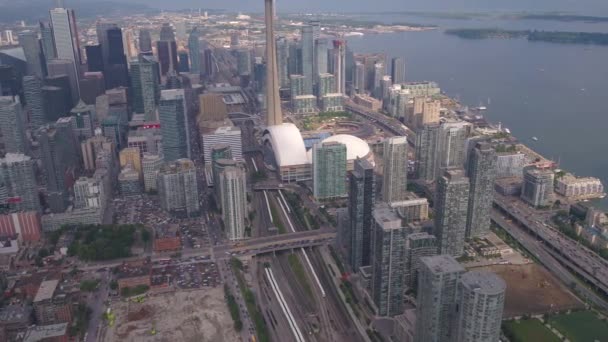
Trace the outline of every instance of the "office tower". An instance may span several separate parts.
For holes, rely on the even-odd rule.
[[[44,86],[41,88],[42,92],[42,100],[45,116],[45,122],[54,122],[59,118],[68,114],[70,109],[70,103],[65,101],[66,96],[70,97],[69,89],[53,86]]]
[[[473,126],[470,123],[461,121],[456,121],[454,122],[445,122],[441,124],[439,139],[439,148],[440,154],[439,167],[441,172],[451,168],[461,168],[463,167],[466,155],[466,150],[465,148],[466,140],[469,136]]]
[[[160,95],[160,81],[158,78],[158,64],[155,60],[140,57],[138,61],[131,63],[131,82],[133,98],[133,108],[136,113],[144,113],[146,121],[153,121],[157,120],[156,109],[159,103]]]
[[[431,124],[429,125],[425,125],[417,132],[416,148],[417,170],[417,178],[429,182],[434,181],[438,172],[439,153],[438,144],[440,129],[440,124]]]
[[[333,73],[336,79],[336,93],[346,94],[346,72],[345,68],[346,66],[345,55],[346,45],[346,41],[342,40],[334,40],[333,43],[334,48],[332,51],[332,57]]]
[[[42,78],[46,76],[46,59],[44,55],[42,45],[37,33],[30,30],[19,33],[19,42],[23,49],[27,64],[27,74],[36,76]]]
[[[146,192],[155,191],[157,190],[157,174],[164,162],[162,156],[157,154],[147,153],[143,153],[142,165],[144,184],[144,189]]]
[[[178,53],[178,67],[177,71],[181,73],[186,73],[190,72],[190,65],[189,56],[187,52],[185,51],[181,51],[179,52]]]
[[[277,48],[277,61],[279,76],[279,80],[280,88],[285,88],[289,87],[289,70],[288,66],[289,52],[289,45],[287,41],[284,37],[278,37],[276,42]]]
[[[56,54],[58,59],[68,60],[72,62],[73,74],[75,75],[79,75],[79,69],[82,62],[80,47],[80,42],[76,25],[76,21],[74,11],[70,9],[60,8],[56,8],[50,10],[51,23],[52,23]],[[78,86],[76,86],[76,98],[79,98]],[[78,78],[76,76],[76,82],[78,82]]]
[[[237,72],[239,76],[251,76],[251,65],[252,63],[250,50],[246,48],[241,48],[236,50],[237,68]]]
[[[318,77],[319,75],[324,74],[328,72],[328,43],[327,39],[315,39],[315,59],[314,68],[313,73],[314,71],[314,77]]]
[[[50,9],[50,15],[57,58],[70,60],[74,62],[76,67],[81,64],[80,44],[74,11],[70,9],[60,8]]]
[[[47,60],[57,58],[55,49],[55,45],[52,27],[47,23],[40,21],[39,24],[40,33],[41,37],[41,41],[44,55]]]
[[[276,59],[276,42],[274,34],[273,0],[265,0],[265,15],[266,37],[266,43],[267,73],[266,78],[267,82],[266,91],[267,119],[267,126],[282,125],[282,112],[280,104],[278,73],[278,67]]]
[[[70,108],[78,102],[79,98],[79,91],[78,74],[75,74],[72,61],[59,59],[55,59],[53,60],[49,60],[47,64],[48,74],[47,81],[47,85],[51,85],[63,87],[65,85],[64,81],[57,80],[55,81],[59,83],[54,83],[53,78],[65,76],[67,77],[69,88],[70,98],[68,103]]]
[[[467,214],[469,199],[469,180],[464,174],[462,170],[453,169],[445,172],[444,176],[440,177],[438,181],[435,202],[435,215],[434,224],[435,234],[438,239],[439,247],[439,254],[446,254],[458,257],[462,255],[464,251],[464,245],[466,232]]]
[[[104,65],[109,64],[109,60],[110,50],[108,37],[107,30],[119,27],[115,23],[107,22],[99,22],[99,20],[96,24],[96,32],[98,43],[103,51],[102,54],[102,58]]]
[[[126,167],[120,170],[118,177],[118,186],[120,194],[124,197],[132,196],[136,196],[141,194],[143,190],[141,184],[140,176],[139,173],[130,167]]]
[[[85,46],[85,52],[87,60],[87,68],[89,72],[104,72],[104,64],[103,59],[102,46],[98,44],[99,45],[89,45]]]
[[[128,69],[123,42],[122,30],[118,27],[113,27],[108,29],[104,32],[107,37],[107,46],[102,45],[102,51],[104,55],[107,54],[107,58],[104,61],[104,65],[106,85],[106,89],[113,89],[119,87],[129,87],[129,80]]]
[[[373,165],[368,161],[364,159],[357,159],[354,164],[354,169],[349,175],[349,189],[348,198],[349,202],[348,209],[350,223],[349,226],[350,235],[349,252],[349,258],[351,267],[356,273],[361,266],[367,266],[371,265],[371,256],[372,212],[375,201],[375,178]]]
[[[160,169],[157,176],[157,186],[162,208],[174,215],[184,217],[191,217],[198,216],[200,212],[198,190],[196,168],[193,162],[188,159],[179,159],[172,162],[164,164]]]
[[[170,70],[177,71],[178,60],[177,51],[177,46],[173,29],[168,23],[162,25],[160,33],[160,39],[157,43],[157,53],[161,71],[161,75],[165,76]]]
[[[386,203],[396,203],[407,199],[407,171],[408,167],[407,152],[408,142],[405,136],[393,137],[387,138],[384,142],[384,155],[383,178],[383,198]]]
[[[410,290],[417,291],[418,277],[422,257],[429,257],[437,255],[437,241],[436,237],[425,232],[420,232],[408,235],[406,243],[406,251],[405,280],[405,286]]]
[[[23,154],[19,154],[7,153],[0,161],[0,188],[3,188],[0,197],[0,202],[4,205],[8,205],[12,209],[23,211],[40,211],[40,203],[38,195],[38,189],[35,172],[35,166],[36,162],[28,156]]]
[[[152,54],[152,41],[150,31],[147,29],[140,29],[139,34],[139,50],[140,54]]]
[[[240,44],[240,33],[238,32],[232,32],[230,35],[230,46],[231,48],[238,47]]]
[[[529,166],[524,168],[523,181],[521,195],[522,200],[534,207],[543,207],[552,205],[554,198],[554,178],[555,176],[553,170],[534,166]]]
[[[75,209],[92,208],[100,208],[105,206],[106,196],[106,192],[110,189],[105,189],[104,186],[103,180],[94,178],[80,177],[74,184],[74,199],[73,201]]]
[[[219,174],[219,179],[216,185],[220,187],[222,206],[222,217],[226,233],[229,240],[233,241],[245,238],[245,220],[247,216],[247,201],[246,196],[247,192],[246,185],[246,172],[242,164],[237,164],[237,166],[232,166],[224,168]]]
[[[28,143],[25,133],[25,118],[21,104],[16,100],[11,97],[0,97],[0,131],[2,134],[2,141],[4,145],[4,149],[5,153],[20,153],[27,154],[29,150]]]
[[[312,156],[313,160],[313,192],[316,199],[330,199],[346,196],[346,185],[345,181],[347,161],[346,148],[344,144],[337,142],[327,142],[325,143],[318,143],[313,146]]]
[[[125,29],[127,30],[123,30],[123,43],[127,60],[130,60],[138,56],[137,49],[135,45],[135,41],[133,35],[133,30],[131,29]]]
[[[366,78],[365,79],[366,74],[365,65],[362,63],[357,61],[355,64],[354,79],[354,88],[356,92],[356,93],[361,94],[365,92]]]
[[[237,162],[232,159],[230,150],[229,146],[225,145],[216,145],[212,151],[212,182],[207,181],[209,183],[214,185],[214,193],[217,207],[221,210],[222,202],[222,196],[221,187],[219,184],[220,174],[225,168],[232,167],[237,167]]]
[[[480,342],[492,342],[500,340],[500,333],[504,306],[506,286],[505,281],[492,272],[472,271],[462,275],[458,284],[458,317],[456,322],[455,341]]]
[[[46,123],[45,116],[45,110],[43,103],[42,83],[41,79],[36,76],[24,76],[23,81],[24,97],[29,113],[29,117],[30,127],[34,130]]]
[[[80,82],[81,99],[85,104],[90,105],[95,105],[97,97],[103,95],[105,92],[105,80],[102,72],[85,72],[83,77]]]
[[[213,52],[211,49],[207,48],[203,50],[203,62],[204,72],[205,76],[210,77],[212,77],[214,73],[214,61]]]
[[[312,86],[313,82],[314,47],[313,30],[312,26],[305,25],[301,29],[301,36],[302,58],[301,63],[302,75],[306,78],[305,83],[305,90],[306,94],[313,94],[313,88]]]
[[[438,100],[432,100],[425,97],[423,101],[422,101],[420,117],[413,124],[419,127],[430,124],[434,124],[439,123],[440,116],[441,102]],[[418,98],[415,98],[415,103]],[[418,113],[414,113],[415,115]]]
[[[185,98],[185,94],[183,89],[162,90],[159,106],[159,115],[163,140],[163,149],[165,161],[170,162],[184,158],[189,158],[191,153],[190,142],[190,136],[188,108]]]
[[[86,140],[94,135],[94,106],[90,105],[86,105],[82,100],[70,111],[70,116],[73,118],[72,123],[72,129],[77,140],[80,141]]]
[[[318,97],[322,97],[328,94],[336,92],[335,91],[335,76],[331,74],[327,73],[323,73],[325,74],[319,74],[318,76],[317,95]]]
[[[47,202],[51,211],[54,213],[64,212],[67,206],[68,192],[70,184],[70,180],[74,180],[80,163],[76,141],[71,128],[71,123],[66,124],[61,121],[64,118],[58,120],[56,124],[49,126],[43,127],[37,131],[37,139],[40,145],[43,167],[45,172],[48,197]]]
[[[217,128],[214,132],[208,133],[203,133],[202,137],[203,143],[203,155],[206,164],[211,164],[212,160],[211,156],[211,152],[214,147],[218,145],[225,145],[230,146],[231,152],[231,158],[240,162],[244,161],[242,152],[243,148],[241,128],[234,126],[226,126]]]
[[[190,53],[191,69],[192,73],[200,74],[202,70],[201,66],[200,35],[198,27],[194,27],[190,33],[188,40],[188,49]]]
[[[455,341],[455,322],[457,318],[458,290],[459,282],[465,270],[452,256],[444,255],[429,257],[420,258],[420,267],[418,275],[418,284],[415,341],[428,342]]]
[[[378,99],[386,103],[389,101],[389,94],[392,88],[393,84],[391,77],[386,75],[381,78],[380,82],[380,86],[378,92]]]
[[[376,206],[373,212],[372,235],[372,252],[371,261],[372,267],[371,296],[378,310],[377,316],[394,316],[403,313],[404,307],[404,276],[406,255],[405,252],[406,240],[409,230],[408,228],[402,226],[401,218],[386,204],[381,204]]]
[[[399,57],[394,57],[391,61],[391,77],[393,81],[394,84],[400,84],[405,83],[405,62],[403,58]]]
[[[490,227],[490,215],[493,203],[494,185],[496,177],[496,153],[493,147],[489,143],[483,142],[477,143],[469,162],[467,174],[470,180],[470,187],[468,208],[466,237],[469,238],[481,236],[489,233]]]

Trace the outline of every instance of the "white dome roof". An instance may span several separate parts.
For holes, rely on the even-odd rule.
[[[293,123],[284,123],[280,125],[268,126],[264,133],[264,140],[271,143],[275,156],[276,161],[279,167],[288,166],[307,164],[309,163],[303,139],[299,130]]]
[[[322,141],[323,143],[328,142],[337,142],[341,143],[345,145],[347,149],[347,160],[351,161],[360,158],[364,158],[369,154],[371,150],[367,142],[357,137],[350,135],[343,134],[339,134],[327,138]],[[308,151],[309,156],[309,160],[312,160],[312,149]]]

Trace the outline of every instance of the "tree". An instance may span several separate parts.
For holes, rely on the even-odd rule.
[[[147,243],[149,242],[151,238],[151,234],[147,229],[143,229],[141,233],[142,242]]]

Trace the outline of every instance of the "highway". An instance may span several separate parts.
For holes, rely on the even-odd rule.
[[[574,290],[584,298],[604,310],[608,310],[608,303],[587,287],[554,257],[548,250],[548,248],[545,244],[526,232],[498,209],[493,209],[491,216],[492,221],[502,228],[517,241],[530,253],[535,257],[548,269],[565,284],[572,289],[572,284],[576,284]]]
[[[571,269],[608,296],[608,263],[594,252],[565,236],[547,223],[553,214],[550,210],[548,213],[535,210],[522,203],[517,199],[509,198],[496,193],[494,201],[496,205],[532,232],[536,236],[543,241],[548,248],[551,248],[551,253],[568,262]]]

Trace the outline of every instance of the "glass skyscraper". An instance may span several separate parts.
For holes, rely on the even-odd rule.
[[[342,197],[346,196],[346,173],[347,161],[346,146],[338,142],[328,142],[314,144],[312,153],[313,157],[313,192],[316,199],[328,199]]]

